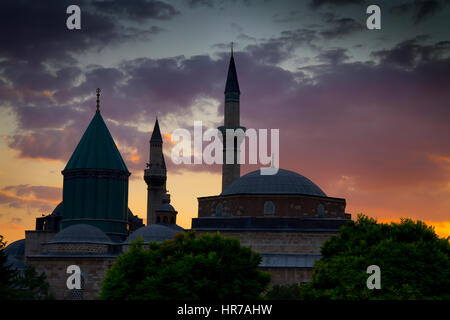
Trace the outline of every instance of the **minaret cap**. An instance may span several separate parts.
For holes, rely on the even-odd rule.
[[[158,119],[156,119],[156,120],[153,131],[151,137],[150,142],[162,142],[162,136],[160,130]]]
[[[228,71],[225,89],[224,94],[231,93],[240,93],[239,85],[237,75],[236,68],[234,60],[233,51],[233,47],[231,47],[231,54]]]

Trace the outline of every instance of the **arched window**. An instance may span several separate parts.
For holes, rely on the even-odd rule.
[[[275,212],[275,206],[273,202],[271,201],[266,201],[264,204],[264,214],[269,214],[273,215]]]
[[[159,215],[156,220],[156,223],[160,223],[160,220],[161,222]]]
[[[167,223],[166,224],[168,223],[168,218],[169,217],[165,216],[163,218],[163,223]]]
[[[317,208],[317,211],[318,217],[325,217],[325,210],[323,204],[319,204]]]
[[[223,207],[222,203],[218,203],[216,206],[216,216],[222,216],[223,212]]]

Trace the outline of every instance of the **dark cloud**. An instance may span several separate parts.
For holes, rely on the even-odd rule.
[[[417,0],[413,1],[407,2],[401,4],[395,5],[390,8],[391,13],[401,14],[413,12],[414,24],[418,24],[431,17],[438,12],[445,6],[450,3],[448,0]]]
[[[352,18],[338,18],[331,14],[326,14],[326,22],[327,26],[324,30],[320,31],[320,35],[327,39],[332,39],[337,38],[351,34],[358,31],[364,30],[365,26],[358,22]]]
[[[316,59],[320,61],[330,65],[334,67],[338,64],[339,64],[350,58],[347,54],[347,49],[342,48],[338,48],[336,49],[332,49],[326,50],[322,52],[318,55],[317,54]]]
[[[58,187],[40,186],[36,186],[25,184],[23,185],[12,185],[2,188],[2,190],[14,192],[14,194],[20,197],[26,197],[30,196],[36,199],[42,200],[46,200],[55,201],[62,199],[62,189]]]
[[[421,43],[429,37],[425,36],[419,36],[415,38],[401,42],[391,49],[381,50],[373,52],[373,55],[380,58],[382,63],[397,66],[408,68],[411,68],[421,64],[436,60],[448,58],[450,55],[450,41],[443,41],[428,45]]]
[[[129,0],[125,1],[109,0],[104,0],[102,1],[93,1],[92,6],[96,9],[123,19],[136,20],[154,19],[161,20],[169,20],[181,13],[176,8],[169,4],[158,0]]]
[[[277,64],[293,56],[295,49],[301,46],[306,46],[315,47],[313,41],[317,39],[317,32],[311,29],[298,29],[292,30],[283,31],[279,37],[275,37],[262,41],[258,44],[251,44],[245,47],[244,50],[250,53],[254,59],[262,63],[271,64]]]
[[[67,161],[75,148],[80,137],[80,123],[76,125],[63,130],[49,129],[42,129],[36,130],[31,133],[23,133],[10,136],[7,138],[8,147],[18,151],[18,156],[21,158],[29,158],[53,160],[62,160]]]
[[[49,90],[56,90],[72,86],[82,72],[78,67],[68,66],[59,68],[55,71],[42,64],[34,64],[27,61],[7,60],[0,62],[0,73],[11,82],[14,87],[24,90],[42,91]]]
[[[313,0],[309,3],[312,8],[316,8],[320,7],[324,5],[334,5],[338,6],[345,5],[357,4],[360,5],[364,3],[366,1],[364,0]]]
[[[277,13],[272,16],[273,20],[276,22],[282,22],[280,23],[286,22],[299,21],[299,19],[302,13],[300,10],[290,10],[289,12],[282,14]]]
[[[221,8],[225,5],[224,4],[230,3],[237,4],[235,3],[240,3],[246,6],[250,6],[253,2],[250,0],[184,0],[185,3],[191,8],[205,7],[208,8],[214,8],[218,7]]]
[[[99,50],[108,46],[136,39],[140,39],[144,36],[148,37],[162,30],[156,26],[145,30],[123,25],[120,19],[123,15],[125,10],[130,16],[133,11],[133,6],[142,1],[128,1],[124,2],[114,1],[115,6],[108,7],[107,14],[102,10],[93,8],[91,1],[53,0],[46,1],[44,6],[40,1],[24,0],[7,0],[2,2],[2,10],[0,10],[0,40],[3,44],[0,48],[0,57],[12,59],[18,61],[27,61],[37,64],[48,61],[62,63],[75,63],[74,55],[91,50]],[[66,26],[66,20],[68,16],[66,12],[67,7],[72,4],[79,5],[81,9],[81,30],[68,30]],[[161,2],[151,2],[149,6],[142,7],[140,17],[166,17],[167,8],[163,6]],[[101,5],[97,1],[93,5]],[[159,14],[158,7],[162,10]]]
[[[0,204],[7,205],[11,208],[20,208],[27,207],[28,209],[32,208],[36,209],[40,212],[49,212],[57,205],[54,205],[62,199],[62,188],[43,186],[21,185],[15,185],[13,186],[6,186],[0,190]]]
[[[337,17],[331,13],[327,13],[323,15],[325,27],[319,26],[311,26],[311,28],[304,28],[293,30],[288,30],[281,32],[280,36],[267,39],[262,39],[258,40],[250,38],[243,38],[244,42],[250,40],[256,42],[255,44],[250,44],[245,47],[244,51],[248,52],[259,62],[265,64],[271,64],[275,65],[280,63],[295,56],[295,50],[300,47],[307,47],[320,52],[320,47],[315,43],[321,39],[330,40],[349,35],[364,29],[362,24],[351,18],[345,18]],[[228,44],[216,44],[216,48],[227,48]]]

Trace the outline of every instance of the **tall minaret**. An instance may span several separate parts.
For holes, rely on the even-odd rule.
[[[147,168],[144,172],[144,179],[148,186],[147,218],[147,226],[156,222],[156,212],[165,201],[167,196],[166,186],[167,172],[162,148],[163,142],[159,126],[158,120],[156,120],[150,141],[150,146],[149,163],[147,163]]]
[[[243,129],[245,132],[245,128],[240,126],[240,92],[233,52],[233,47],[231,47],[231,55],[225,89],[224,93],[225,95],[224,125],[218,128],[222,132],[223,150],[222,182],[222,192],[234,181],[240,177],[240,166],[237,162],[239,155],[239,143],[236,143],[236,138],[234,144],[229,146],[226,142],[226,129]],[[232,147],[234,155],[234,164],[225,164],[226,156],[226,150]]]

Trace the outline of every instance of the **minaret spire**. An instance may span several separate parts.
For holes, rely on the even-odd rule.
[[[167,171],[164,158],[163,149],[163,141],[159,125],[158,119],[156,119],[153,131],[150,140],[149,164],[147,162],[147,169],[144,170],[144,179],[148,187],[147,210],[147,225],[157,223],[157,215],[156,211],[165,203],[170,203],[170,197],[166,189]]]
[[[240,165],[238,162],[240,158],[240,146],[243,137],[236,135],[238,128],[245,132],[245,128],[240,126],[240,92],[233,51],[233,43],[231,43],[231,53],[227,77],[224,94],[225,94],[224,119],[224,125],[218,128],[222,132],[223,152],[222,179],[222,192],[234,181],[240,177]],[[231,145],[227,145],[226,134],[227,129],[234,130],[235,134],[236,139],[232,139],[236,142]],[[233,152],[233,163],[226,163],[226,158],[227,150]]]
[[[162,136],[160,130],[158,119],[156,117],[156,120],[153,131],[151,137],[150,142],[162,142]]]
[[[100,104],[100,88],[97,88],[96,92],[97,92],[96,108],[96,112],[99,112]]]

